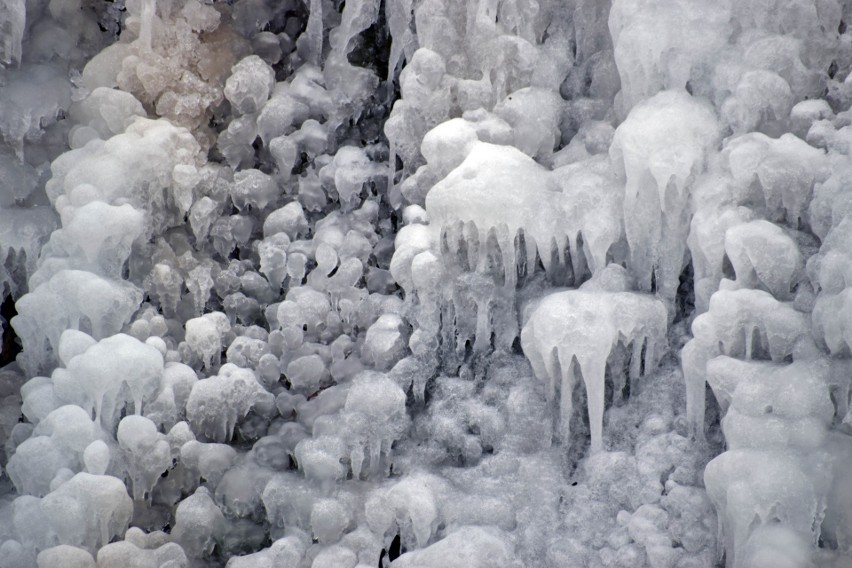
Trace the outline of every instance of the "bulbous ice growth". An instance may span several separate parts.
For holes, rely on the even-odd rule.
[[[18,497],[15,501],[16,522],[26,531],[22,534],[25,544],[37,546],[43,535],[51,535],[52,544],[58,543],[82,548],[94,553],[117,535],[123,535],[129,525],[133,510],[133,504],[122,481],[112,476],[97,475],[81,472],[73,476],[43,498]],[[33,520],[44,524],[33,525]]]
[[[794,360],[801,358],[813,358],[817,353],[807,315],[796,310],[791,304],[780,302],[768,293],[760,290],[741,289],[732,291],[720,290],[711,297],[709,311],[696,318],[692,323],[693,338],[686,345],[681,354],[687,393],[687,417],[698,436],[703,436],[706,373],[708,360],[720,355],[724,355],[746,359],[767,359],[779,363],[790,357]]]
[[[345,437],[351,438],[351,464],[353,477],[357,479],[361,475],[364,462],[368,458],[368,474],[375,476],[380,473],[383,463],[388,470],[392,443],[401,438],[409,423],[405,408],[405,394],[395,382],[383,375],[370,373],[365,373],[355,378],[347,396],[343,411],[342,418],[353,426]]]
[[[425,201],[431,225],[438,230],[455,262],[481,272],[486,270],[490,255],[496,254],[499,272],[508,288],[515,288],[518,269],[532,273],[539,259],[547,271],[569,262],[576,271],[575,278],[580,280],[587,267],[593,274],[604,268],[609,247],[621,238],[620,201],[617,195],[617,186],[606,170],[606,164],[581,164],[549,172],[514,147],[493,145],[481,142],[473,145],[464,161],[429,192]],[[522,251],[516,243],[519,232],[523,234],[525,247]],[[496,250],[489,250],[492,241],[496,242]],[[458,222],[466,225],[458,229]]]
[[[17,303],[18,315],[12,320],[12,324],[25,346],[23,361],[27,368],[37,369],[43,366],[47,354],[55,351],[59,347],[60,337],[65,329],[82,329],[100,339],[116,334],[129,321],[142,299],[142,291],[130,283],[108,279],[89,272],[77,270],[59,270],[47,281],[22,297]]]
[[[415,568],[421,566],[444,566],[448,568],[508,568],[514,565],[516,559],[512,547],[502,530],[474,526],[461,526],[440,541],[420,550],[413,551],[403,555],[393,563],[395,568]]]
[[[417,291],[421,304],[423,330],[416,333],[418,339],[435,327],[435,318],[425,314],[449,305],[455,312],[443,316],[445,322],[455,322],[458,329],[453,343],[461,354],[469,340],[477,352],[488,350],[493,332],[497,348],[508,348],[519,332],[512,305],[516,287],[541,264],[550,280],[577,285],[601,271],[613,254],[613,246],[622,240],[621,189],[606,158],[593,158],[549,171],[512,146],[478,142],[477,137],[489,138],[487,126],[465,120],[430,132],[424,140],[423,148],[431,174],[447,175],[429,190],[425,202],[429,225],[411,224],[400,231],[390,271],[407,291]],[[446,323],[446,333],[453,336]]]
[[[196,382],[193,386],[186,404],[187,419],[193,430],[217,442],[229,442],[237,422],[248,414],[252,409],[261,414],[270,412],[274,403],[274,398],[257,380],[255,373],[250,369],[242,369],[233,364],[229,363],[222,366],[217,375]]]
[[[711,87],[710,78],[706,73],[718,58],[720,50],[726,45],[731,34],[731,2],[727,0],[707,4],[697,0],[679,0],[672,2],[657,0],[614,0],[609,16],[609,29],[614,47],[614,56],[621,82],[620,105],[626,111],[661,91],[690,85],[696,94],[706,95]]]
[[[819,468],[825,466],[826,455],[807,456],[790,452],[765,451],[760,449],[740,449],[725,452],[708,464],[704,477],[708,495],[715,505],[724,528],[727,566],[749,566],[742,559],[751,539],[759,539],[763,527],[780,526],[797,536],[799,543],[791,544],[796,553],[809,558],[811,547],[817,540],[825,505],[825,485],[819,481]]]
[[[130,110],[117,112],[123,118],[111,117],[116,124],[129,127],[105,141],[97,140],[59,156],[51,166],[52,176],[45,190],[61,217],[62,228],[54,232],[44,249],[37,269],[30,279],[30,293],[21,298],[13,324],[25,346],[24,364],[32,370],[44,365],[57,348],[60,334],[66,329],[83,329],[99,339],[115,334],[127,323],[142,299],[142,291],[122,279],[122,271],[131,254],[132,245],[149,236],[150,231],[160,231],[183,220],[175,212],[172,170],[181,165],[195,165],[199,149],[197,142],[187,131],[162,120],[156,121],[136,117],[131,104]]]
[[[616,382],[615,391],[620,392],[625,380],[620,374],[620,367],[613,358],[617,357],[623,366],[624,356],[630,356],[629,379],[632,385],[642,374],[654,370],[666,347],[667,315],[665,305],[656,298],[636,293],[581,289],[555,293],[545,297],[535,307],[521,333],[521,345],[538,379],[546,383],[547,400],[554,400],[558,391],[560,395],[560,429],[566,444],[570,439],[569,423],[573,411],[572,394],[577,380],[582,377],[587,393],[592,452],[603,449],[603,422],[606,367],[610,364],[611,373]]]
[[[154,401],[160,391],[163,373],[163,356],[157,349],[125,334],[117,334],[98,342],[70,360],[64,373],[54,373],[54,389],[60,396],[75,401],[81,393],[85,398],[85,406],[108,431],[112,430],[123,407],[129,412],[129,403],[133,403],[133,413],[141,415],[146,404]]]
[[[396,482],[392,485],[375,489],[366,500],[365,507],[366,521],[372,529],[387,537],[395,532],[400,535],[403,545],[412,548],[416,547],[421,548],[426,546],[433,537],[442,518],[434,493],[434,486],[439,480],[424,474],[415,474],[406,479]]]
[[[677,292],[678,279],[684,264],[685,242],[689,230],[690,194],[697,177],[703,172],[709,153],[715,150],[721,132],[713,108],[682,91],[664,91],[636,105],[625,120],[616,130],[610,150],[611,159],[622,171],[625,179],[624,210],[630,212],[624,219],[625,234],[630,248],[629,265],[637,280],[640,290],[649,291],[653,288],[667,301],[672,302]]]
[[[143,416],[127,416],[119,423],[116,436],[119,446],[125,453],[133,496],[135,500],[140,501],[149,497],[154,486],[160,478],[172,465],[171,449],[165,435],[158,432],[155,424],[149,419]]]
[[[793,288],[801,274],[803,263],[798,247],[793,239],[775,224],[762,220],[756,220],[731,227],[725,232],[725,250],[737,277],[736,285],[747,288],[763,288],[780,300],[792,300]]]
[[[848,357],[852,352],[852,330],[847,309],[852,298],[852,271],[852,259],[845,244],[852,235],[852,217],[845,217],[829,230],[818,253],[808,260],[808,271],[811,276],[811,281],[819,286],[820,293],[815,302],[812,314],[814,334],[833,356]]]

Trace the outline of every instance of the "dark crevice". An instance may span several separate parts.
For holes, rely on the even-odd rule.
[[[0,306],[0,324],[2,324],[2,350],[0,350],[0,368],[15,361],[22,348],[20,340],[11,325],[11,319],[17,315],[14,298],[10,295],[7,295]]]

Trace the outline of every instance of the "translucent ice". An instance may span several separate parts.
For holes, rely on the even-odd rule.
[[[240,60],[232,69],[232,73],[225,83],[224,94],[237,113],[242,114],[258,112],[266,102],[270,95],[275,82],[275,74],[271,67],[255,54]]]

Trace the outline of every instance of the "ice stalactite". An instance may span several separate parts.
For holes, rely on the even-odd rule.
[[[608,364],[614,383],[615,396],[619,396],[626,381],[630,381],[632,391],[636,390],[640,376],[656,368],[666,344],[667,317],[664,303],[650,296],[623,291],[597,290],[582,287],[578,290],[555,293],[544,297],[534,308],[521,334],[521,345],[538,379],[545,382],[548,400],[555,400],[558,392],[560,413],[559,428],[563,442],[567,444],[571,441],[570,421],[573,410],[572,398],[575,385],[582,376],[587,394],[592,453],[603,449],[603,423],[605,380]],[[628,377],[622,376],[624,354],[630,359]]]
[[[630,249],[630,266],[642,291],[656,291],[669,302],[674,299],[686,249],[685,243],[689,228],[690,199],[692,186],[705,167],[709,153],[714,150],[719,138],[719,125],[711,107],[681,91],[664,91],[636,105],[625,120],[616,130],[610,150],[611,157],[623,172],[625,183],[624,210],[630,212],[625,218],[625,233]]]
[[[13,63],[20,63],[22,54],[21,45],[23,39],[26,23],[26,4],[25,0],[11,0],[4,3],[0,11],[0,24],[2,24],[2,50],[0,50],[0,62],[7,65]]]

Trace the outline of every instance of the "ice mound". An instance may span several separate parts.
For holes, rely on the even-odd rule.
[[[725,402],[726,411],[722,424],[729,447],[735,449],[743,447],[760,448],[779,447],[818,449],[824,444],[835,410],[830,397],[831,386],[833,382],[832,369],[827,361],[797,362],[784,366],[758,362],[747,363],[720,356],[708,363],[708,379],[718,399]],[[797,393],[795,401],[788,394],[795,388]]]
[[[76,136],[83,136],[83,130],[93,130],[100,139],[105,140],[124,131],[136,116],[146,117],[147,115],[141,102],[131,94],[120,90],[103,87],[97,87],[86,98],[73,104],[69,110],[69,114],[78,124],[77,128],[82,132]],[[71,133],[72,140],[76,139],[75,134]],[[91,133],[87,132],[87,137],[91,139]]]
[[[447,566],[453,568],[481,568],[489,567],[500,568],[513,566],[515,560],[512,548],[500,531],[484,527],[471,526],[458,528],[443,539],[423,549],[405,554],[390,564],[395,568]]]
[[[350,424],[351,429],[347,434],[352,437],[351,462],[352,474],[355,479],[360,477],[365,461],[368,465],[367,474],[374,476],[384,469],[390,469],[388,461],[393,443],[400,438],[407,427],[409,421],[405,411],[405,393],[390,379],[378,374],[365,373],[355,378],[347,395],[341,419]],[[315,422],[314,431],[318,431],[318,426]]]
[[[47,127],[56,122],[58,117],[67,111],[72,102],[72,85],[61,69],[48,63],[29,65],[23,69],[4,69],[4,82],[1,91],[4,101],[4,111],[0,123],[0,132],[19,160],[23,162],[26,141],[39,138],[43,127]],[[3,38],[5,43],[7,37],[5,28]],[[11,5],[4,2],[4,7]],[[14,25],[14,21],[8,22]]]
[[[47,282],[19,300],[19,315],[13,318],[12,324],[25,344],[32,345],[32,350],[39,354],[57,350],[62,331],[69,328],[82,328],[99,339],[107,337],[120,331],[129,320],[142,298],[142,292],[130,283],[105,279],[91,273],[77,270],[60,270]]]
[[[582,377],[587,393],[592,452],[603,449],[604,386],[607,364],[611,369],[616,394],[623,389],[625,381],[629,380],[632,387],[642,374],[652,371],[658,363],[666,344],[667,317],[664,303],[649,296],[626,292],[572,290],[546,296],[535,306],[521,333],[521,345],[537,377],[545,383],[548,400],[554,400],[558,391],[560,395],[560,429],[564,443],[570,442],[570,420],[573,410],[572,394],[578,378]],[[628,356],[630,361],[629,377],[624,377],[620,372]]]
[[[225,518],[206,488],[200,487],[196,492],[180,502],[177,507],[175,514],[175,523],[172,533],[172,537],[182,548],[190,558],[199,558],[211,552],[216,545],[222,541],[226,529]]]
[[[750,538],[759,538],[759,527],[779,523],[801,539],[797,549],[803,548],[802,544],[811,542],[816,538],[815,527],[819,525],[821,502],[824,498],[810,478],[814,463],[805,461],[795,454],[786,454],[749,449],[725,452],[709,464],[705,473],[705,482],[710,496],[725,522],[726,549],[731,557],[731,565],[741,565],[739,557],[748,545]],[[741,471],[750,471],[750,477],[743,478]]]
[[[696,94],[706,95],[711,87],[710,78],[702,74],[718,60],[720,50],[726,46],[730,35],[731,7],[729,2],[720,2],[709,5],[689,0],[670,3],[653,0],[615,0],[609,14],[609,29],[614,47],[614,56],[621,82],[620,103],[626,111],[663,90],[691,87]]]
[[[118,568],[122,566],[155,566],[160,567],[165,566],[178,568],[188,566],[187,558],[180,546],[175,543],[167,543],[155,549],[142,548],[129,541],[121,541],[108,544],[99,550],[97,557],[99,567],[110,568]]]
[[[788,358],[812,358],[817,353],[806,314],[796,311],[792,305],[778,301],[768,293],[760,290],[741,289],[732,291],[724,290],[715,293],[711,299],[709,311],[695,319],[692,326],[694,337],[683,349],[682,358],[687,391],[687,413],[694,425],[702,431],[704,408],[704,389],[707,361],[718,355],[726,355],[746,359],[760,359],[781,362]]]
[[[171,449],[165,435],[158,432],[155,424],[149,418],[134,415],[125,417],[119,422],[116,437],[120,448],[124,450],[131,481],[132,493],[135,500],[141,500],[149,495],[162,474],[166,472],[172,465]]]
[[[0,244],[0,287],[6,293],[18,298],[26,289],[28,279],[36,269],[40,249],[47,240],[51,232],[58,227],[58,217],[49,207],[41,206],[27,209],[12,207],[0,207]]]
[[[229,363],[222,366],[217,375],[196,382],[193,386],[186,404],[187,420],[194,430],[217,442],[230,442],[236,423],[252,410],[260,414],[268,413],[273,407],[274,397],[261,386],[252,370],[240,368]]]
[[[218,365],[223,347],[223,337],[232,329],[226,314],[219,312],[210,312],[200,317],[191,319],[186,322],[185,340],[188,347],[194,351],[201,359],[204,364],[205,369],[209,369],[213,366]]]
[[[83,548],[94,551],[107,544],[115,535],[123,535],[129,524],[132,514],[132,502],[126,491],[124,484],[116,477],[95,475],[80,472],[31,507],[39,507],[60,543]]]
[[[257,112],[268,99],[275,82],[274,70],[258,56],[252,55],[241,60],[231,69],[231,74],[225,82],[224,93],[225,98],[231,103],[234,110],[240,114],[247,114]]]
[[[118,86],[175,123],[202,131],[209,117],[208,109],[222,100],[224,84],[231,68],[247,50],[244,40],[235,33],[229,23],[222,22],[218,11],[195,0],[188,0],[173,4],[165,4],[137,2],[128,7],[128,33],[122,34],[121,41],[111,45],[92,59],[82,71],[83,83],[90,89]]]
[[[400,534],[402,543],[408,547],[425,547],[433,537],[441,518],[440,511],[434,495],[432,486],[435,480],[423,475],[413,475],[407,479],[397,482],[391,486],[375,490],[368,499],[365,505],[365,514],[370,527],[387,537],[393,532]]]
[[[45,190],[60,214],[63,227],[54,232],[44,250],[39,267],[30,280],[30,293],[23,297],[13,325],[33,356],[45,353],[45,338],[49,343],[49,352],[57,350],[60,331],[69,328],[82,328],[100,339],[119,332],[142,301],[142,292],[135,286],[119,279],[135,245],[147,232],[145,219],[151,219],[161,228],[177,221],[168,210],[172,200],[165,197],[173,182],[171,172],[175,165],[193,163],[197,156],[198,144],[189,133],[166,122],[136,118],[125,131],[104,142],[95,141],[79,149],[70,151],[56,159],[51,166],[53,175]]]
[[[253,554],[239,557],[233,557],[227,564],[228,568],[271,568],[282,565],[296,565],[303,557],[305,553],[305,546],[298,538],[291,536],[274,541],[269,548]]]
[[[122,410],[130,413],[130,403],[136,416],[142,414],[146,404],[153,402],[159,393],[163,374],[163,358],[161,353],[153,347],[124,334],[116,334],[98,342],[70,360],[64,372],[54,374],[54,389],[60,397],[66,397],[72,400],[75,393],[81,393],[85,398],[85,407],[94,413],[95,418],[108,430],[112,430]]]
[[[96,568],[96,564],[94,559],[91,554],[82,549],[66,545],[59,545],[47,549],[40,552],[37,558],[38,568],[57,568],[61,567],[76,568]]]
[[[775,224],[762,220],[756,220],[731,227],[725,232],[725,251],[737,277],[737,285],[747,288],[764,288],[775,297],[781,300],[791,300],[792,292],[803,268],[802,257],[794,240]]]
[[[610,247],[621,238],[620,205],[615,180],[608,174],[605,164],[590,163],[549,172],[513,147],[475,143],[464,161],[428,193],[425,206],[432,226],[438,228],[449,252],[458,258],[459,263],[481,272],[486,270],[490,258],[496,255],[497,269],[508,288],[515,288],[519,262],[523,271],[532,272],[539,259],[548,273],[560,264],[571,264],[575,279],[580,280],[587,269],[594,273],[603,269]],[[523,234],[525,249],[516,245],[519,232]],[[550,201],[556,201],[558,207],[541,207]],[[600,200],[592,207],[593,199]]]
[[[731,139],[726,145],[723,154],[733,179],[743,194],[742,201],[752,201],[765,210],[769,220],[785,222],[796,230],[805,218],[806,208],[812,197],[814,184],[824,180],[828,174],[825,153],[790,134],[785,134],[779,138],[771,138],[759,133],[751,133]],[[763,195],[748,195],[756,189]]]

